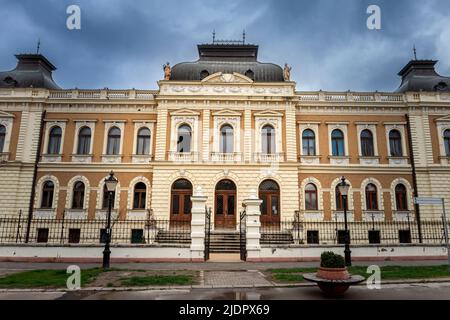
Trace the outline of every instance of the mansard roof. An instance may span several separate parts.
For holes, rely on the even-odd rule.
[[[0,88],[27,88],[31,87],[35,88],[56,89],[61,89],[54,81],[52,77],[52,73],[56,68],[45,56],[38,54],[19,54],[15,55],[18,60],[16,68],[10,71],[0,72]]]
[[[183,62],[173,66],[170,80],[181,81],[199,81],[210,75],[220,72],[230,74],[234,72],[245,75],[256,82],[284,82],[283,69],[278,65],[271,63],[262,63],[257,61],[258,45],[239,43],[215,43],[211,44],[204,44],[198,45],[199,60],[192,62]]]
[[[395,92],[422,91],[433,91],[450,92],[450,77],[445,77],[438,74],[435,70],[435,64],[439,61],[433,60],[412,60],[397,74],[403,78],[400,86]]]

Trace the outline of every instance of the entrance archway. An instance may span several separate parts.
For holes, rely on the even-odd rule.
[[[236,229],[236,186],[234,182],[228,179],[226,179],[218,182],[215,189],[215,214],[214,218],[215,224],[215,229]]]
[[[278,183],[273,180],[264,180],[259,187],[259,198],[263,201],[261,205],[261,223],[264,225],[276,224],[280,222],[280,189]]]
[[[191,182],[185,179],[180,179],[175,181],[172,185],[171,192],[171,201],[170,216],[170,220],[175,221],[191,221],[191,200],[192,192],[193,188]]]

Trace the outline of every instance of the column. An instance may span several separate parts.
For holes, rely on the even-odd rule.
[[[192,206],[191,213],[192,217],[191,222],[191,261],[204,261],[204,254],[205,246],[204,248],[205,230],[205,207],[207,199],[207,196],[204,195],[201,187],[199,186],[195,191],[193,196],[191,198]]]
[[[246,211],[246,239],[247,261],[258,261],[260,258],[261,249],[260,242],[261,235],[260,232],[260,225],[261,227],[260,218],[261,213],[260,211],[260,207],[262,200],[258,199],[257,195],[256,190],[252,189],[250,193],[249,197],[243,201],[244,206]]]

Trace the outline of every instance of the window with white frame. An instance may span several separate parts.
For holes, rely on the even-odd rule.
[[[399,157],[403,156],[402,138],[401,134],[398,129],[394,129],[389,132],[389,140],[390,156],[395,157]]]
[[[82,181],[78,181],[73,185],[72,196],[72,209],[83,209],[84,207],[85,189],[85,185]]]
[[[121,130],[117,127],[113,126],[115,127],[110,128],[108,132],[107,141],[107,145],[106,154],[109,155],[119,155],[121,150]]]
[[[334,156],[345,156],[345,146],[344,133],[339,129],[334,129],[331,134],[331,138],[332,154]]]
[[[40,206],[43,209],[49,209],[53,207],[53,203],[55,188],[53,181],[49,180],[45,182],[44,183],[42,187],[41,201]]]
[[[224,124],[220,129],[219,151],[221,153],[233,153],[234,151],[234,131],[232,126],[228,124]]]
[[[141,127],[138,131],[137,135],[136,150],[136,155],[149,155],[150,153],[151,137],[151,132],[149,128],[145,127]]]
[[[192,132],[192,128],[187,124],[182,124],[182,125],[178,127],[177,134],[177,152],[183,153],[187,153],[191,152]]]
[[[348,147],[348,122],[327,122],[328,128],[329,150],[329,156],[331,164],[340,165],[349,164]]]
[[[311,129],[307,129],[303,131],[302,136],[302,155],[309,156],[315,156],[316,154],[316,137],[314,131]]]
[[[91,153],[91,138],[92,134],[90,128],[85,126],[80,129],[78,135],[77,155],[87,155]]]
[[[276,140],[275,129],[272,125],[268,124],[262,127],[261,134],[261,148],[262,146],[261,152],[264,154],[275,154],[276,152]]]
[[[9,152],[10,142],[11,138],[14,115],[3,112],[0,111],[0,153],[7,153]]]
[[[47,154],[52,155],[56,155],[61,153],[61,152],[62,130],[60,126],[53,126],[50,130],[49,134],[47,150]]]
[[[375,156],[374,144],[374,140],[373,136],[372,131],[368,130],[369,129],[364,129],[360,134],[360,136],[361,156],[366,157],[371,157]]]

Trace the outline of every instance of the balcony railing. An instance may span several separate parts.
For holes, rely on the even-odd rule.
[[[262,153],[254,153],[253,156],[253,161],[256,162],[267,163],[280,162],[284,161],[284,153],[274,153],[270,154]]]
[[[236,153],[238,152],[232,153],[226,153],[212,152],[211,155],[211,161],[216,162],[241,162],[242,160],[242,153]]]
[[[180,162],[198,161],[198,152],[178,152],[170,151],[168,154],[169,161]]]

